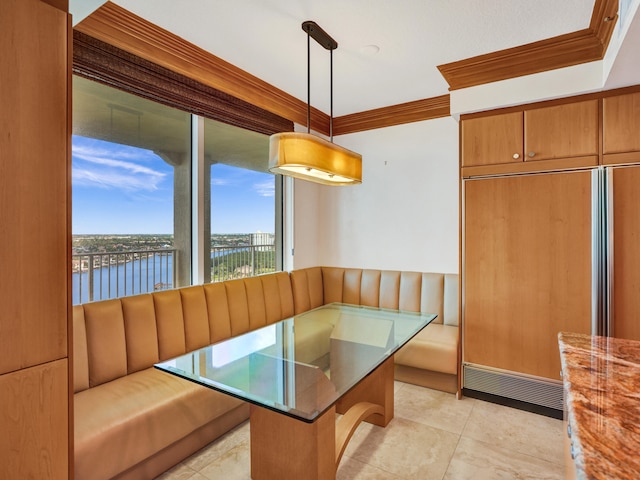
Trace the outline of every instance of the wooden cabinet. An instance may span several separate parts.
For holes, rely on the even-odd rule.
[[[556,335],[561,331],[589,333],[591,326],[591,171],[580,171],[571,173],[539,174],[471,180],[464,181],[464,248],[463,356],[463,362],[553,379],[559,379],[560,365]]]
[[[615,167],[610,170],[612,180],[610,184],[612,188],[609,193],[613,214],[611,229],[613,233],[613,281],[611,286],[613,303],[611,323],[612,331],[612,336],[625,339],[640,340],[640,252],[639,248],[640,230],[640,165],[629,167]]]
[[[462,120],[461,132],[462,144],[462,166],[477,166],[521,162],[523,149],[523,112],[518,112]]]
[[[594,99],[515,112],[462,120],[461,135],[462,167],[486,167],[474,173],[483,174],[555,169],[554,165],[539,163],[534,165],[529,163],[560,159],[578,159],[579,165],[574,160],[569,167],[597,165],[598,145],[598,100]],[[486,166],[506,165],[506,167],[487,168]]]
[[[598,155],[598,99],[529,110],[525,110],[525,161],[534,161],[594,155]]]
[[[68,417],[72,411],[68,361],[70,246],[69,210],[70,188],[69,82],[70,78],[69,43],[70,23],[66,1],[2,0],[0,19],[0,162],[0,264],[2,271],[0,278],[0,417],[0,477],[10,479],[73,479],[70,462],[69,436],[73,429]]]
[[[632,162],[640,162],[640,92],[603,98],[603,151],[605,164]]]

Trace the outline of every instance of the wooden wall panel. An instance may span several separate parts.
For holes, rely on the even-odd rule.
[[[65,0],[3,0],[0,18],[0,186],[0,270],[0,303],[2,307],[0,320],[0,479],[68,479],[72,473],[71,463],[73,448],[71,443],[73,407],[69,385],[68,332],[70,229],[70,150],[69,119],[70,41],[71,24]]]
[[[0,182],[0,263],[2,270],[0,277],[0,302],[2,309],[0,321],[0,374],[31,366],[67,356],[67,301],[68,257],[67,214],[68,162],[67,111],[68,47],[67,42],[68,14],[38,0],[3,0],[3,13],[0,17],[0,46],[2,53],[0,72]]]
[[[68,422],[67,405],[68,395],[67,360],[63,359],[0,376],[0,424],[1,428],[0,441],[0,479],[68,479],[68,459],[67,455],[68,435]]]
[[[638,248],[640,241],[640,190],[640,166],[622,167],[613,169],[613,189],[611,193],[613,200],[614,257],[613,286],[613,315],[612,324],[614,337],[636,340],[640,340],[640,252]]]
[[[464,292],[464,361],[476,364],[559,380],[560,363],[557,346],[557,332],[562,331],[590,333],[591,323],[591,172],[565,173],[517,176],[465,181],[465,195]]]

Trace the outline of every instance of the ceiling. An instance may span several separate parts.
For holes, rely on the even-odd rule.
[[[302,21],[314,20],[340,44],[334,54],[334,117],[448,94],[448,86],[436,66],[529,43],[588,28],[594,7],[594,0],[299,0],[128,0],[110,0],[116,4],[173,33],[303,101],[307,100],[306,35],[301,28]],[[311,105],[327,113],[330,109],[329,92],[329,53],[311,40]]]

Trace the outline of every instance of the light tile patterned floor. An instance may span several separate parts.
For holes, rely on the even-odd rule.
[[[562,479],[564,475],[562,421],[469,398],[456,400],[454,395],[396,382],[395,397],[395,417],[385,429],[363,423],[352,438],[343,457],[337,475],[338,480],[392,480],[407,479],[433,480]],[[250,424],[246,422],[161,476],[160,480],[250,480],[249,435]]]

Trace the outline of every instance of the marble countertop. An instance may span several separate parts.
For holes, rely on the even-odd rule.
[[[558,337],[562,366],[563,381],[567,404],[567,410],[578,478],[597,479],[640,479],[640,341],[635,341],[570,333],[560,333]]]

